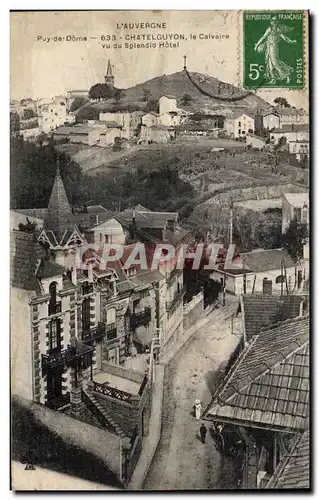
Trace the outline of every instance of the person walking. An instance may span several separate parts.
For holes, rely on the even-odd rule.
[[[207,430],[206,426],[202,423],[200,428],[200,432],[201,442],[204,443],[205,443],[206,436]]]
[[[196,399],[195,402],[195,416],[196,420],[200,420],[201,412],[202,405],[201,404],[200,400]]]

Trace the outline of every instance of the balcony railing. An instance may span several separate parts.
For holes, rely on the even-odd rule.
[[[90,345],[94,341],[98,342],[102,340],[105,337],[106,333],[106,328],[104,323],[98,323],[97,327],[90,328],[90,330],[82,332],[82,341],[86,344]]]
[[[106,325],[106,329],[107,341],[115,339],[117,336],[117,330],[116,325],[115,323],[111,323],[113,324]]]
[[[69,345],[66,349],[55,351],[48,354],[42,354],[42,369],[43,373],[47,372],[48,368],[55,368],[59,366],[67,366],[73,363],[73,362],[82,358],[86,355],[92,353],[93,349],[83,343],[78,346]]]
[[[134,329],[137,327],[142,325],[145,326],[149,324],[151,320],[151,309],[150,307],[146,307],[143,311],[136,313],[131,314],[130,323],[131,328]]]
[[[184,287],[179,291],[175,292],[173,299],[171,301],[167,301],[166,304],[166,309],[168,312],[172,312],[183,298],[185,294],[186,289]]]
[[[56,410],[60,409],[70,404],[70,393],[67,393],[67,394],[56,397],[46,402],[46,406],[49,408]]]
[[[93,283],[91,283],[85,282],[82,286],[82,294],[85,295],[92,293],[93,293],[94,289],[93,288]]]
[[[127,403],[132,404],[132,395],[124,391],[93,381],[93,391],[98,393]]]
[[[61,313],[62,308],[61,305],[61,301],[60,301],[53,304],[54,303],[49,303],[48,308],[48,315],[50,316],[56,314]]]

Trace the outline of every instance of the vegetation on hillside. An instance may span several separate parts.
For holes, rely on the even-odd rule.
[[[306,242],[308,237],[308,227],[306,223],[300,221],[295,218],[290,223],[288,227],[282,237],[282,244],[283,246],[296,263],[303,257],[303,246]]]

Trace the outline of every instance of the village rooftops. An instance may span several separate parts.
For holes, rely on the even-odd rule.
[[[100,126],[89,125],[84,123],[85,124],[77,124],[73,126],[64,126],[60,127],[53,131],[54,134],[59,135],[87,135],[91,132],[99,130]]]
[[[300,132],[305,131],[305,132],[309,131],[309,125],[307,124],[296,124],[293,123],[289,124],[283,124],[281,128],[278,128],[272,131],[271,134],[277,133],[279,134],[293,132]]]
[[[299,316],[301,305],[301,303],[305,302],[305,298],[301,295],[289,295],[279,296],[252,294],[243,294],[241,298],[241,308],[244,321],[244,337],[246,341],[250,341],[255,335],[259,334],[262,328],[268,327],[280,321],[284,321]]]
[[[280,115],[291,116],[295,116],[300,115],[298,116],[303,116],[307,115],[306,111],[302,109],[298,109],[291,107],[278,107],[278,112]]]
[[[284,456],[275,473],[266,486],[266,489],[308,489],[310,486],[310,459],[311,455],[310,450],[310,433],[308,429],[302,434],[297,436],[295,444],[291,452],[285,456]]]
[[[266,428],[272,430],[285,430],[285,432],[293,432],[305,430],[309,425],[308,413],[309,393],[309,316],[303,316],[278,323],[267,329],[263,329],[242,352],[228,374],[224,383],[202,415],[204,419],[217,421],[252,427]]]
[[[264,117],[271,115],[274,115],[278,117],[279,115],[278,110],[270,109],[265,111],[262,114],[263,118]]]
[[[283,195],[290,205],[296,208],[303,208],[305,204],[308,205],[309,203],[309,195],[306,191],[306,193],[283,193]]]
[[[255,118],[253,114],[242,110],[234,110],[229,117],[226,118],[229,119],[237,119],[244,115],[249,117],[253,119]]]

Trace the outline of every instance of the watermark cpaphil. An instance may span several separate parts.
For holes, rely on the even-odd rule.
[[[217,270],[222,263],[224,269],[231,270],[238,270],[243,268],[243,263],[238,254],[235,244],[231,244],[226,248],[221,244],[212,243],[208,245],[200,243],[196,245],[191,245],[183,244],[177,247],[169,244],[160,244],[152,245],[140,243],[128,246],[116,244],[87,244],[77,248],[75,257],[76,267],[84,270],[88,270],[93,267],[102,270],[106,270],[109,264],[117,263],[125,270],[132,268],[138,268],[145,271],[162,269],[167,266],[181,270],[187,267],[196,270],[202,269],[207,270]]]

